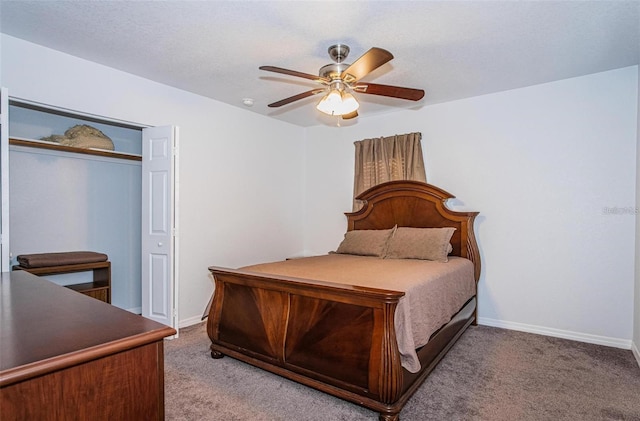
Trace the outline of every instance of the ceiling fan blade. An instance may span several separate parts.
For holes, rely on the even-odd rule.
[[[360,79],[366,75],[394,58],[391,53],[381,48],[373,47],[342,72],[340,77],[348,83],[352,83]]]
[[[425,93],[424,90],[402,87],[369,83],[360,83],[351,88],[355,91],[360,93],[384,96],[416,101],[417,101],[423,98]]]
[[[331,81],[329,79],[319,76],[287,69],[282,68],[273,66],[260,66],[259,69],[262,70],[274,72],[283,74],[293,76],[299,77],[311,80],[325,84],[327,84]]]
[[[272,108],[283,106],[296,101],[302,99],[312,96],[325,91],[324,89],[316,89],[308,91],[286,98],[281,100],[267,105]]]
[[[346,114],[345,114],[341,116],[343,120],[347,120],[352,119],[358,116],[358,114],[357,110],[354,111],[350,113]]]

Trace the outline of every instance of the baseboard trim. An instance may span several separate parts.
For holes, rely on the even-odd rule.
[[[525,332],[566,339],[624,349],[628,350],[632,348],[632,341],[622,339],[576,332],[551,328],[514,322],[510,322],[494,319],[479,317],[477,322],[481,325],[496,327]],[[636,352],[636,359],[640,358]]]
[[[185,319],[179,321],[178,326],[180,328],[185,328],[202,322],[202,317],[200,316],[194,316],[189,318]]]
[[[632,341],[632,345],[631,349],[634,355],[639,366],[640,366],[640,349],[639,349],[637,344],[633,342]]]
[[[201,316],[193,316],[193,317],[181,320],[178,323],[178,328],[185,328],[202,322],[202,320]],[[125,310],[130,312],[136,314],[140,315],[142,311],[140,306],[135,308],[125,309]]]

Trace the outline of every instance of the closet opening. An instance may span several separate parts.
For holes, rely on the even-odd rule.
[[[17,265],[17,256],[23,254],[81,251],[93,251],[106,254],[111,264],[111,304],[138,314],[142,313],[141,279],[142,243],[142,148],[143,126],[60,109],[11,98],[9,102],[9,224],[10,266]],[[49,280],[65,286],[91,282],[92,273],[87,271],[46,276]],[[106,137],[96,143],[89,135],[100,133]],[[67,134],[74,128],[82,132],[74,137]]]

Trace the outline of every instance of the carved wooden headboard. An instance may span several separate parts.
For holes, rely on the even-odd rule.
[[[420,182],[412,181],[392,181],[375,186],[360,194],[357,199],[364,201],[364,205],[359,211],[345,214],[348,219],[348,230],[375,229],[389,229],[397,225],[401,227],[429,228],[450,227],[457,228],[450,240],[453,248],[452,255],[464,257],[472,261],[475,267],[475,281],[479,280],[481,265],[478,246],[475,238],[473,224],[478,212],[460,212],[447,209],[445,202],[455,196],[435,186]]]

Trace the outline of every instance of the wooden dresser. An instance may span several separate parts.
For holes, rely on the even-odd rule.
[[[2,272],[0,287],[0,412],[2,421],[19,420],[164,420],[164,375],[163,338],[175,334],[174,329],[62,287],[24,271]]]

